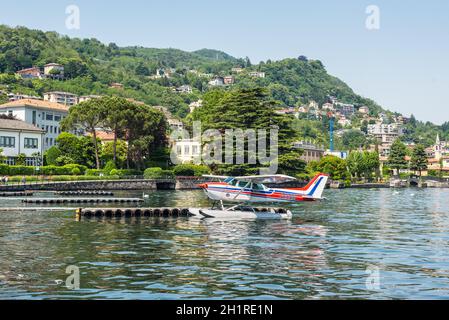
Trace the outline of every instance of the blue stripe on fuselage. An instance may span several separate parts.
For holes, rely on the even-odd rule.
[[[324,177],[320,177],[317,182],[312,189],[307,195],[310,196],[312,196],[314,192],[315,192],[323,178]]]

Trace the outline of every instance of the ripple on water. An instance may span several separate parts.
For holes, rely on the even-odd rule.
[[[0,218],[0,299],[55,299],[59,298],[136,299],[304,299],[356,298],[391,299],[399,298],[442,299],[449,297],[449,190],[441,189],[410,190],[373,189],[369,190],[326,190],[327,202],[293,205],[294,218],[290,221],[196,221],[185,219],[129,219],[95,220],[76,222],[68,212],[3,212]],[[168,192],[150,192],[149,203],[170,206],[202,206],[207,204],[202,193],[196,191]],[[54,281],[68,277],[65,271],[68,265],[78,265],[81,275],[81,290],[71,291]],[[378,269],[379,288],[367,288],[367,280],[374,267]],[[0,207],[19,205],[11,199],[0,203]],[[141,191],[120,194],[124,196],[141,196]]]

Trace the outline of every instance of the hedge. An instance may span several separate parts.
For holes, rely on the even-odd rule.
[[[204,165],[186,164],[178,164],[180,165],[176,165],[173,169],[173,173],[177,176],[203,176],[201,175],[206,174],[210,173],[210,168]]]
[[[155,179],[168,178],[172,178],[175,176],[174,175],[173,171],[169,170],[163,170],[162,168],[158,167],[154,167],[152,168],[147,168],[144,172],[144,178],[147,179]]]
[[[84,174],[87,168],[84,166],[76,164],[70,164],[63,166],[46,166],[40,167],[40,171],[36,171],[36,167],[32,166],[13,166],[2,164],[0,164],[0,175],[32,175],[36,174],[47,175],[79,175]]]

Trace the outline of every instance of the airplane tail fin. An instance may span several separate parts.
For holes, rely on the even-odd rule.
[[[306,193],[306,195],[314,199],[320,199],[322,198],[322,194],[326,185],[328,179],[328,175],[320,173],[313,180],[315,181],[307,188]]]

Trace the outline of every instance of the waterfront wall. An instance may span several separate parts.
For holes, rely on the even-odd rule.
[[[158,183],[161,187],[161,189],[170,187],[170,182],[173,186],[174,190],[174,181],[169,181],[162,180],[162,181],[139,179],[140,180],[135,179],[131,180],[106,180],[84,181],[49,182],[41,183],[33,183],[22,185],[16,185],[0,186],[0,191],[21,190],[33,190],[37,191],[39,190],[58,191],[81,190],[156,190],[158,187]]]

